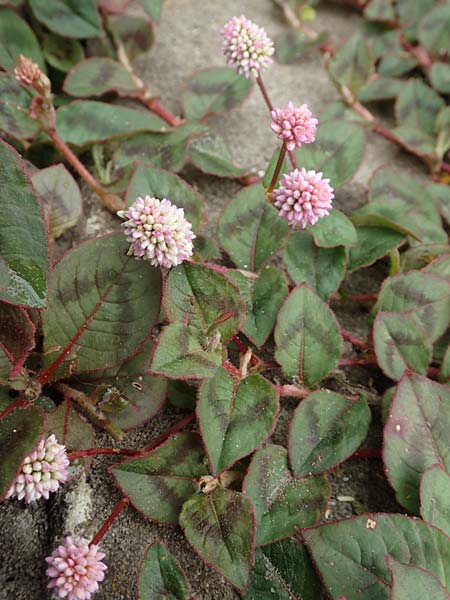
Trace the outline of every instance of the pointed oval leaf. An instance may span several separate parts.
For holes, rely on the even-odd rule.
[[[138,458],[126,460],[112,466],[110,470],[122,492],[129,498],[132,505],[146,517],[159,523],[170,524],[176,524],[183,504],[189,498],[198,490],[197,481],[203,476],[208,474],[207,463],[200,437],[196,433],[186,433],[174,435],[166,442],[155,450]]]
[[[381,288],[376,305],[374,307],[374,313],[381,311],[401,313],[411,317],[425,330],[433,342],[444,333],[450,322],[450,282],[439,276],[424,272],[411,271],[406,273],[402,273],[386,279]]]
[[[32,30],[24,20],[14,11],[2,7],[0,10],[0,65],[12,75],[20,54],[24,55],[36,63],[45,71],[45,65],[39,45],[38,41]]]
[[[341,120],[320,123],[317,129],[316,140],[314,144],[303,145],[295,153],[298,163],[304,168],[323,172],[324,177],[329,178],[331,187],[337,188],[350,181],[357,171],[363,158],[365,149],[365,135],[363,129],[355,123],[345,122]]]
[[[266,546],[255,549],[255,564],[251,572],[249,588],[244,600],[316,600],[322,597],[322,586],[306,549],[299,541],[293,538],[289,538]]]
[[[260,273],[257,279],[250,279],[237,270],[228,272],[226,276],[237,285],[246,303],[247,317],[242,329],[247,338],[259,348],[263,346],[273,331],[278,313],[288,293],[288,285],[286,277],[283,272],[275,267],[266,267]]]
[[[332,77],[354,94],[367,82],[374,71],[374,65],[371,54],[370,48],[366,40],[359,34],[355,34],[341,47],[331,61],[330,66],[330,72]]]
[[[203,217],[204,210],[203,201],[199,193],[182,179],[176,175],[165,170],[150,167],[139,163],[131,179],[126,192],[126,200],[130,206],[140,196],[142,197],[147,195],[161,199],[166,197],[178,207],[184,209],[187,220],[191,223],[194,230],[199,227]]]
[[[450,582],[450,539],[439,530],[419,520],[396,514],[371,513],[301,532],[331,597],[335,600],[346,598],[353,600],[390,600],[391,574],[386,563],[386,555],[403,563],[424,569],[435,575],[444,586],[448,586]]]
[[[432,358],[432,344],[425,330],[416,324],[414,320],[407,316],[395,313],[380,312],[375,319],[373,333],[375,351],[379,365],[386,375],[392,379],[399,380],[407,370],[423,374]]]
[[[56,115],[58,133],[65,142],[79,146],[108,140],[144,131],[163,131],[167,129],[167,125],[158,117],[151,115],[148,111],[144,111],[107,103],[87,100],[77,100],[58,108]]]
[[[450,94],[450,65],[446,63],[440,62],[433,63],[429,72],[429,77],[431,83],[436,90],[444,94]]]
[[[394,230],[383,227],[373,227],[357,226],[358,245],[349,249],[348,254],[347,270],[353,271],[370,265],[387,255],[390,251],[398,247],[405,240],[405,235]]]
[[[420,485],[420,495],[421,515],[424,520],[445,532],[448,535],[450,535],[450,506],[448,500],[450,496],[450,475],[445,469],[438,465],[434,465],[424,471]]]
[[[102,386],[107,394],[109,388],[115,388],[123,394],[123,401],[125,405],[120,404],[117,408],[102,404],[102,411],[107,413],[109,419],[115,423],[122,429],[127,430],[143,424],[155,416],[164,405],[167,393],[167,379],[149,374],[150,361],[154,351],[154,343],[151,339],[146,341],[138,352],[119,366],[92,373],[85,373],[76,378],[76,382],[81,384],[87,393],[91,393],[98,386]]]
[[[34,187],[42,200],[49,225],[49,231],[52,238],[56,239],[66,231],[75,226],[82,213],[82,199],[80,190],[77,183],[73,177],[63,164],[58,164],[39,171],[32,176],[32,182]]]
[[[83,47],[78,40],[60,36],[53,33],[47,33],[43,39],[42,50],[46,60],[51,66],[60,71],[64,72],[68,71],[84,58],[84,52]]]
[[[364,440],[367,435],[371,417],[371,413],[366,400],[362,397],[355,401],[327,390],[314,392],[301,402],[294,413],[290,427],[288,445],[290,462],[295,476],[302,477],[323,472],[336,466],[354,453]]]
[[[236,588],[240,591],[244,590],[247,585],[251,566],[253,562],[255,527],[253,510],[250,502],[243,494],[219,487],[209,494],[197,494],[185,502],[180,517],[180,524],[188,540],[202,559],[209,564],[229,581]]]
[[[120,95],[127,96],[133,95],[138,93],[135,83],[129,71],[119,63],[109,58],[101,57],[93,57],[82,61],[72,68],[65,78],[63,86],[65,93],[71,96],[83,98],[91,96],[100,96],[108,92],[114,92]]]
[[[450,387],[432,381],[422,376],[413,374],[404,376],[398,385],[391,407],[390,414],[384,429],[384,439],[383,458],[387,476],[396,493],[397,500],[410,511],[417,514],[420,508],[419,497],[419,486],[422,473],[429,467],[435,464],[442,465],[448,472],[450,468],[450,460],[448,449],[450,442]]]
[[[47,285],[47,276],[49,267],[48,244],[42,209],[30,180],[25,171],[24,163],[15,150],[5,142],[0,140],[0,188],[2,192],[2,209],[0,219],[0,248],[1,256],[9,271],[9,286],[5,289],[0,289],[0,299],[16,304],[20,304],[35,308],[44,308],[46,303]]]
[[[189,146],[189,156],[191,163],[204,173],[220,177],[229,178],[238,178],[243,176],[248,170],[235,165],[231,153],[222,137],[211,130],[192,140]]]
[[[289,377],[297,377],[308,386],[312,386],[329,374],[337,365],[342,349],[342,340],[336,318],[330,309],[307,284],[303,283],[291,292],[280,310],[274,335],[277,349],[274,356]]]
[[[181,95],[183,111],[187,119],[198,120],[208,115],[226,112],[238,107],[249,95],[253,85],[251,80],[237,74],[234,69],[226,67],[212,67],[196,73],[189,79]]]
[[[257,530],[256,539],[256,544],[261,546],[295,534],[301,529],[312,525],[319,519],[326,509],[329,493],[329,489],[326,479],[320,476],[300,480],[293,477],[290,472],[288,464],[287,451],[282,447],[273,444],[269,444],[254,454],[252,461],[243,484],[243,490],[252,502],[255,512]]]
[[[444,587],[435,575],[424,569],[406,565],[389,558],[388,563],[392,576],[391,600],[411,600],[411,598],[419,598],[422,600],[450,600],[450,593]]]
[[[185,325],[181,323],[173,323],[164,328],[157,342],[151,365],[151,372],[157,375],[162,375],[171,379],[204,379],[212,376],[223,361],[223,354],[222,347],[213,336],[207,336],[196,327]]]
[[[259,183],[245,188],[240,192],[233,199],[225,208],[220,218],[218,230],[218,236],[220,244],[238,267],[254,271],[259,271],[266,261],[278,252],[281,247],[289,229],[287,222],[283,219],[279,218],[277,210],[266,201],[264,189]]]
[[[441,109],[445,106],[444,100],[431,88],[422,81],[418,79],[410,79],[408,83],[403,87],[397,98],[395,109],[397,120],[399,124],[411,127],[420,131],[427,133],[433,132],[437,115]]]
[[[180,322],[197,328],[205,334],[211,334],[216,331],[220,333],[220,339],[221,343],[227,343],[240,327],[245,317],[245,306],[237,287],[224,276],[213,269],[203,265],[187,262],[172,269],[167,277],[164,292],[164,306],[169,322]]]
[[[212,474],[216,476],[242,458],[252,452],[265,441],[273,430],[278,410],[278,395],[273,385],[261,375],[252,372],[246,379],[240,380],[230,375],[225,369],[221,367],[213,377],[204,381],[200,386],[197,413],[199,425],[211,466]]]
[[[345,276],[346,256],[344,247],[330,248],[321,248],[316,246],[312,237],[306,231],[300,231],[290,236],[284,251],[283,256],[288,272],[295,284],[306,282],[314,289],[323,300],[327,301],[331,295],[337,291]]]
[[[0,73],[0,130],[12,137],[18,140],[32,138],[36,135],[40,128],[39,124],[28,116],[31,101],[29,93],[21,86],[8,74],[4,73]]]
[[[420,22],[418,32],[419,40],[426,50],[433,55],[444,55],[450,53],[450,41],[448,33],[450,29],[450,7],[447,3],[442,5],[435,5],[435,8],[426,14]]]
[[[52,271],[49,307],[43,318],[44,342],[44,371],[41,375],[41,381],[47,381],[51,378],[62,378],[79,373],[108,368],[121,363],[134,353],[147,336],[159,313],[161,294],[161,274],[159,270],[126,254],[128,244],[123,235],[118,233],[87,241],[66,254]]]
[[[350,219],[337,209],[333,209],[327,217],[319,220],[314,226],[308,226],[307,229],[313,237],[317,246],[323,248],[333,248],[339,246],[353,246],[357,244],[358,240],[356,229]]]
[[[75,0],[52,0],[51,5],[45,0],[30,0],[30,5],[36,18],[52,31],[62,36],[72,38],[88,38],[99,37],[102,33],[100,18],[98,13],[96,0],[83,0],[83,2],[78,2]]]
[[[155,541],[151,545],[147,547],[143,561],[140,568],[138,584],[138,600],[160,600],[164,598],[171,600],[188,600],[192,597],[190,585],[184,573],[178,563],[163,543],[159,541]]]
[[[7,378],[9,375],[14,376],[18,374],[23,366],[30,352],[35,347],[35,333],[36,327],[24,309],[20,307],[4,303],[0,303],[0,342],[3,352],[7,356],[10,369],[6,375],[2,373],[2,378]]]
[[[46,429],[46,422],[44,414],[41,410],[33,406],[17,403],[8,407],[0,416],[0,501],[4,498],[17,474],[26,455],[33,451],[44,434]]]

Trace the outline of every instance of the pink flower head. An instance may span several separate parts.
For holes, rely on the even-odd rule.
[[[178,208],[167,199],[160,200],[149,196],[139,197],[129,209],[117,213],[119,217],[127,219],[123,224],[126,237],[130,244],[129,254],[149,260],[153,266],[161,266],[167,268],[178,265],[191,256],[193,252],[193,245],[192,240],[196,237],[191,230],[191,224],[185,219],[183,208]]]
[[[271,128],[277,135],[277,137],[284,141],[289,152],[296,148],[300,148],[302,143],[309,143],[314,142],[318,120],[312,117],[312,114],[305,103],[296,109],[291,101],[285,108],[272,110],[271,115],[272,119]]]
[[[274,52],[274,48],[272,40],[268,37],[264,29],[258,26],[243,15],[239,17],[235,16],[224,26],[221,32],[223,39],[223,51],[228,65],[236,66],[238,74],[244,74],[247,79],[251,74],[257,76],[262,69],[268,67],[273,61],[270,57]]]
[[[334,197],[333,189],[329,184],[329,179],[322,179],[322,173],[311,170],[307,171],[304,168],[300,169],[296,169],[283,176],[279,187],[273,191],[274,200],[274,206],[279,209],[279,217],[286,218],[290,226],[300,225],[304,229],[308,224],[313,225],[322,217],[327,216],[332,207],[332,200]]]
[[[91,544],[85,538],[73,538],[69,536],[65,538],[64,543],[56,548],[52,554],[44,560],[50,565],[45,574],[51,579],[48,585],[57,598],[63,598],[67,600],[89,600],[92,594],[98,590],[98,582],[103,581],[107,566],[101,561],[105,557],[104,553],[100,552],[97,545]]]
[[[48,500],[50,493],[57,491],[61,484],[67,482],[69,461],[67,455],[65,446],[58,443],[54,434],[52,434],[45,440],[41,440],[35,450],[25,457],[20,472],[7,493],[6,498],[15,497],[19,500],[24,499],[27,504],[42,497]]]
[[[20,83],[27,86],[34,86],[38,82],[41,75],[41,70],[38,64],[35,63],[28,58],[21,54],[20,55],[15,68],[14,72],[16,80]]]

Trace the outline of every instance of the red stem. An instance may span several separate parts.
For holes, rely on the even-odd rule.
[[[195,413],[191,413],[178,421],[161,434],[145,447],[141,451],[142,454],[147,453],[161,445],[164,442],[171,436],[177,433],[193,422],[195,419]]]
[[[79,160],[77,157],[67,145],[60,137],[58,133],[54,129],[47,132],[56,147],[87,184],[100,198],[104,206],[111,212],[115,214],[117,211],[123,209],[124,207],[122,200],[117,196],[109,193],[101,187],[101,186],[97,181]]]
[[[367,349],[367,345],[365,341],[362,340],[348,331],[343,329],[341,329],[341,334],[344,340],[348,341],[349,342],[355,347],[360,349],[365,350]]]
[[[364,448],[358,450],[350,456],[347,460],[362,459],[381,459],[382,455],[381,453],[381,449],[377,448]]]
[[[404,49],[408,51],[412,56],[416,58],[421,66],[424,70],[428,70],[432,67],[433,63],[431,58],[425,49],[421,46],[414,46],[408,42],[404,36],[400,34],[400,41]]]
[[[81,458],[89,456],[106,455],[115,455],[136,456],[140,455],[142,451],[124,448],[88,448],[90,449],[85,449],[68,453],[68,459],[72,461]]]
[[[176,127],[182,123],[181,119],[173,114],[162,106],[158,99],[154,98],[148,98],[143,95],[138,98],[148,109],[168,123],[171,127]]]
[[[364,357],[358,358],[344,358],[340,360],[338,366],[342,368],[342,367],[357,366],[361,366],[377,364],[376,357],[372,355],[369,355]]]
[[[233,336],[232,340],[238,348],[240,352],[244,354],[248,351],[249,347],[243,342],[240,339],[237,334]],[[261,362],[253,353],[250,360],[250,361],[252,365],[256,365],[260,363]]]
[[[69,416],[71,408],[71,399],[67,397],[66,404],[64,417],[63,434],[62,443],[65,444],[66,442],[67,437],[69,420]]]
[[[99,543],[105,534],[109,529],[113,523],[125,506],[127,506],[129,502],[129,498],[122,498],[118,503],[115,508],[111,514],[96,534],[90,543],[90,545],[95,545]]]
[[[372,303],[377,301],[377,294],[361,294],[339,295],[339,294],[331,298],[336,301],[349,301],[363,303]]]

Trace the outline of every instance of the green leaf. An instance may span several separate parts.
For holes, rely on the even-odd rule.
[[[424,569],[437,576],[443,585],[450,584],[450,539],[443,533],[419,520],[396,514],[370,513],[358,517],[329,524],[302,532],[309,549],[332,599],[337,600],[346,597],[350,600],[391,600],[390,591],[391,575],[386,563],[386,555],[403,563]]]
[[[163,4],[163,0],[137,0],[142,6],[146,13],[150,16],[153,21],[159,21],[161,16],[162,8]]]
[[[2,192],[2,209],[0,219],[0,237],[1,259],[7,265],[9,272],[9,283],[6,289],[0,289],[0,299],[16,304],[20,304],[35,308],[44,308],[46,304],[47,284],[47,276],[49,267],[48,244],[43,217],[43,213],[36,194],[29,178],[25,172],[25,164],[15,150],[5,142],[0,140],[0,188]]]
[[[370,78],[374,70],[374,64],[371,55],[369,46],[365,39],[359,34],[354,34],[337,52],[331,61],[329,70],[333,78],[353,93],[356,94]]]
[[[420,501],[422,518],[430,524],[440,529],[449,536],[450,533],[450,506],[448,502],[450,495],[450,475],[440,465],[433,465],[423,473],[420,485]]]
[[[63,87],[66,94],[77,97],[101,96],[107,92],[114,92],[120,95],[127,96],[133,95],[138,93],[136,85],[129,71],[119,63],[109,58],[97,57],[92,57],[80,62],[73,67],[67,75]]]
[[[155,541],[151,545],[147,547],[144,558],[140,568],[140,572],[138,582],[138,600],[160,600],[163,598],[170,600],[188,600],[192,598],[190,586],[184,573],[175,559],[170,553],[164,544],[159,541]]]
[[[447,3],[442,5],[437,5],[429,12],[428,12],[420,22],[418,32],[419,41],[430,54],[445,56],[443,55],[450,53],[450,39],[449,35],[450,25],[450,7]]]
[[[146,517],[159,523],[176,525],[183,503],[197,491],[199,479],[208,474],[207,464],[200,436],[196,433],[184,432],[173,436],[156,449],[135,459],[128,459],[113,465],[110,470],[123,494],[127,496],[134,507]]]
[[[204,173],[220,177],[231,178],[239,178],[245,174],[247,170],[235,165],[231,154],[223,138],[211,130],[209,130],[200,136],[193,139],[189,145],[189,157],[192,164]]]
[[[162,199],[163,198],[169,198],[178,208],[183,208],[187,219],[195,230],[199,227],[203,217],[204,208],[202,199],[198,192],[178,176],[170,172],[138,164],[127,189],[126,198],[128,205],[134,203],[137,197],[147,195]]]
[[[26,455],[33,451],[44,434],[46,427],[46,422],[44,414],[41,410],[33,406],[16,403],[0,414],[0,501],[4,498],[17,474]]]
[[[306,229],[313,236],[316,246],[323,248],[333,248],[339,246],[355,246],[358,242],[358,238],[356,230],[350,219],[337,209],[333,209],[327,217],[321,219],[313,226],[308,225]]]
[[[433,132],[437,115],[445,105],[444,101],[434,90],[418,79],[411,79],[403,88],[397,98],[395,109],[397,119],[400,124],[427,133]]]
[[[172,269],[166,280],[164,295],[164,306],[170,322],[179,322],[197,328],[206,335],[210,335],[216,332],[220,332],[220,339],[221,343],[227,343],[240,327],[245,317],[245,305],[236,286],[223,275],[213,269],[206,266],[187,262]]]
[[[251,573],[249,588],[244,600],[318,600],[321,596],[322,587],[305,547],[297,539],[290,538],[256,549],[255,556],[255,564]]]
[[[155,345],[152,340],[148,340],[138,352],[119,366],[92,373],[86,373],[77,378],[76,382],[81,384],[91,394],[98,385],[103,388],[107,397],[109,390],[116,389],[123,395],[122,400],[118,407],[113,406],[110,408],[102,403],[101,410],[108,414],[109,418],[121,428],[126,430],[143,424],[152,418],[160,411],[164,404],[167,392],[167,381],[163,378],[149,374],[149,368]]]
[[[329,493],[328,483],[324,477],[310,477],[302,480],[296,479],[291,475],[288,465],[287,452],[283,447],[273,444],[269,444],[254,454],[244,482],[243,490],[252,502],[255,512],[257,530],[256,539],[256,545],[264,545],[297,533],[300,529],[311,526],[319,519],[326,509]]]
[[[401,256],[401,271],[407,271],[415,269],[421,269],[428,266],[437,258],[450,254],[450,246],[447,244],[424,244],[422,245],[418,245],[403,252]],[[433,272],[432,270],[427,272]],[[440,274],[438,271],[436,274]]]
[[[278,395],[273,385],[261,375],[254,373],[242,380],[233,377],[222,367],[213,377],[204,381],[200,386],[197,413],[201,433],[210,462],[212,474],[216,476],[232,465],[238,460],[248,455],[264,442],[273,430],[278,410]]]
[[[409,0],[397,0],[397,10],[402,28],[405,35],[409,41],[413,41],[417,39],[417,31],[419,23],[423,16],[425,15],[436,5],[435,0],[420,0],[420,2],[412,2]]]
[[[153,116],[149,112],[101,102],[85,100],[77,100],[59,108],[56,113],[57,123],[57,130],[62,139],[68,143],[79,146],[112,139],[144,131],[162,131],[166,130],[166,124],[159,117]]]
[[[424,329],[433,342],[444,333],[450,322],[450,282],[436,275],[424,272],[411,271],[406,273],[401,273],[386,279],[383,283],[374,309],[374,313],[381,311],[400,313],[412,317],[416,323]]]
[[[0,353],[2,357],[0,361],[0,378],[7,379],[10,375],[14,377],[19,374],[30,352],[35,346],[35,335],[36,327],[24,309],[14,305],[0,302]]]
[[[50,32],[44,36],[43,40],[42,51],[47,62],[56,69],[63,72],[67,72],[84,58],[84,51],[81,43],[77,40],[59,36]]]
[[[347,267],[348,271],[354,271],[363,267],[369,266],[403,243],[405,236],[393,230],[382,227],[369,227],[361,226],[357,228],[358,242],[357,246],[348,250],[348,260]]]
[[[342,340],[339,330],[339,326],[331,310],[306,283],[302,283],[291,292],[280,311],[274,336],[276,344],[275,358],[282,367],[286,375],[290,377],[298,377],[308,387],[316,384],[333,370],[337,364],[342,350]]]
[[[216,240],[204,235],[197,235],[195,243],[194,251],[193,256],[193,261],[201,263],[205,261],[217,260],[221,258],[221,251]]]
[[[446,63],[440,62],[433,63],[429,72],[429,78],[431,83],[436,90],[444,94],[450,94],[450,65]]]
[[[229,271],[227,275],[239,288],[247,308],[247,317],[242,329],[247,338],[259,348],[263,346],[269,337],[275,325],[277,316],[283,302],[288,294],[288,284],[285,274],[275,267],[266,267],[260,273],[256,279],[251,279],[238,271]]]
[[[418,62],[416,58],[400,48],[399,48],[391,52],[385,53],[382,57],[378,65],[378,74],[383,77],[400,77],[405,75],[418,66]],[[407,82],[403,81],[404,86]]]
[[[222,348],[214,336],[205,336],[197,327],[189,326],[179,323],[173,323],[164,328],[157,341],[157,345],[150,368],[153,373],[175,379],[202,379],[211,377],[223,361]]]
[[[435,260],[423,269],[424,272],[434,274],[450,280],[450,255],[445,255]]]
[[[64,37],[75,38],[90,38],[99,37],[102,33],[100,18],[97,9],[97,4],[96,0],[84,0],[80,2],[76,0],[52,0],[51,5],[45,0],[29,0],[30,5],[36,18],[52,31]]]
[[[174,131],[167,133],[147,133],[139,134],[127,139],[123,140],[115,151],[113,157],[114,164],[120,168],[126,167],[136,161],[141,161],[150,166],[165,169],[169,171],[176,172],[180,171],[186,162],[188,145],[191,137],[204,131],[205,127],[199,123],[193,122],[188,122],[177,127]]]
[[[384,428],[384,448],[383,457],[388,478],[395,491],[398,502],[416,515],[419,511],[419,486],[422,473],[433,464],[441,464],[448,472],[450,468],[450,460],[448,449],[450,442],[450,388],[432,381],[422,376],[411,374],[403,377],[398,386],[392,404],[389,418]]]
[[[43,315],[44,345],[44,377],[62,378],[87,371],[109,368],[122,362],[134,353],[147,336],[159,313],[161,292],[161,275],[160,270],[150,266],[147,262],[134,259],[126,253],[128,244],[121,232],[87,241],[66,254],[52,271],[48,311]]]
[[[71,403],[66,400],[60,404],[56,409],[47,415],[48,428],[48,432],[54,434],[59,442],[65,445],[67,452],[71,452],[91,448],[95,445],[95,434],[93,429],[89,423],[80,416],[78,412],[74,409]],[[74,461],[71,460],[68,468],[69,476],[73,477],[79,474],[83,469],[90,462],[90,458],[82,458]]]
[[[290,276],[297,285],[305,281],[316,291],[321,298],[327,301],[331,295],[337,291],[345,275],[346,256],[344,247],[330,248],[317,248],[310,234],[304,231],[300,231],[290,236],[284,251],[283,258]]]
[[[392,77],[385,77],[381,76],[374,80],[371,80],[359,90],[358,97],[359,101],[363,103],[372,102],[376,102],[386,100],[390,100],[396,98],[405,84],[403,80]]]
[[[313,40],[307,37],[303,34],[293,29],[280,35],[275,39],[276,57],[277,61],[282,64],[291,63],[296,61],[310,51],[315,49],[325,42],[328,36],[327,32],[322,32]]]
[[[195,73],[188,81],[181,95],[181,99],[184,115],[191,120],[197,120],[209,115],[223,113],[238,107],[249,95],[253,85],[251,80],[237,74],[234,69],[226,67],[212,67]]]
[[[442,363],[440,373],[440,377],[439,377],[441,381],[446,382],[450,381],[450,345],[449,345],[446,350],[442,360]]]
[[[298,163],[307,170],[312,169],[323,172],[324,177],[330,179],[330,183],[333,188],[339,188],[353,178],[361,163],[365,149],[365,135],[363,129],[355,123],[339,121],[328,121],[320,124],[317,129],[316,140],[314,144],[304,145],[294,152]]]
[[[225,208],[219,220],[218,235],[220,244],[239,268],[255,271],[260,270],[266,261],[276,254],[281,247],[289,229],[287,222],[279,218],[277,210],[266,201],[264,189],[259,183],[245,188],[237,194]]]
[[[388,564],[392,574],[391,600],[409,600],[414,597],[423,600],[450,600],[450,593],[445,589],[436,576],[426,570],[408,565],[389,559]]]
[[[366,437],[371,419],[371,413],[366,400],[362,397],[356,401],[329,391],[315,391],[299,404],[293,416],[290,428],[288,445],[290,462],[295,476],[302,477],[319,473],[332,468],[342,462],[357,450]]]
[[[435,136],[414,127],[406,126],[401,126],[392,129],[392,133],[399,139],[406,148],[423,156],[433,156],[436,143]]]
[[[82,213],[82,198],[78,185],[75,180],[63,164],[58,164],[39,171],[32,176],[32,182],[35,189],[41,198],[49,225],[50,236],[54,239],[58,238],[65,232],[75,226]]]
[[[28,116],[30,105],[30,94],[12,78],[8,74],[0,73],[0,130],[14,138],[22,141],[26,139],[35,137],[40,128],[39,124]]]
[[[364,9],[364,15],[367,19],[376,21],[389,22],[395,21],[396,17],[396,14],[393,6],[391,0],[370,0]]]
[[[404,373],[408,370],[423,374],[432,358],[432,345],[425,330],[416,324],[413,318],[400,314],[383,312],[379,312],[375,320],[373,329],[374,347],[379,366],[388,377],[395,380],[400,380]]]
[[[198,494],[189,499],[184,505],[180,517],[180,524],[188,540],[201,557],[228,580],[235,587],[240,591],[246,588],[249,579],[250,567],[253,561],[255,528],[253,512],[250,501],[243,495],[237,492],[219,487],[209,494]]]
[[[45,65],[38,42],[32,30],[24,20],[15,12],[6,8],[0,8],[0,65],[12,75],[20,54],[22,54],[36,63],[45,71]]]

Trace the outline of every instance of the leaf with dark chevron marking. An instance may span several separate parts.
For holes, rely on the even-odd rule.
[[[163,543],[157,540],[147,547],[144,559],[141,565],[138,582],[138,600],[162,600],[163,598],[169,600],[192,600],[193,597],[190,586],[185,574],[180,567],[178,563]]]

